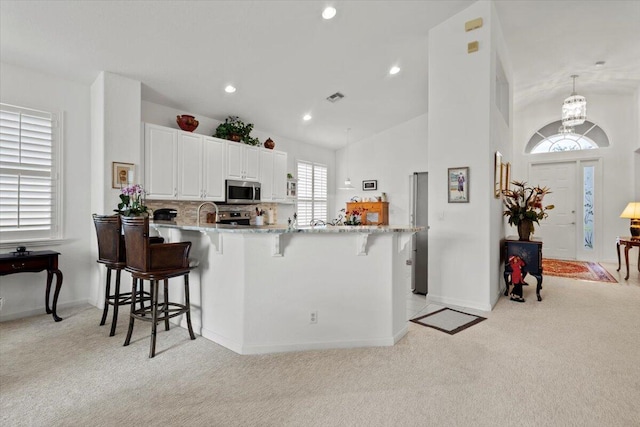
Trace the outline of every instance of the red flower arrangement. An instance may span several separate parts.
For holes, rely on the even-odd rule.
[[[362,218],[366,211],[366,208],[355,208],[345,212],[345,222],[344,220],[345,225],[362,225]]]

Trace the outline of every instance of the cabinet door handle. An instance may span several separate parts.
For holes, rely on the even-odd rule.
[[[177,195],[177,188],[174,188],[174,195],[172,196],[176,197]]]

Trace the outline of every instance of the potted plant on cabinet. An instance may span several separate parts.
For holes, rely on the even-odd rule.
[[[547,210],[553,209],[554,205],[543,206],[542,201],[545,195],[551,192],[547,187],[528,187],[526,182],[521,182],[513,181],[513,184],[516,188],[512,190],[508,189],[503,192],[503,202],[506,208],[503,213],[508,219],[509,224],[517,227],[520,240],[526,241],[530,240],[530,236],[534,231],[534,227],[533,222],[537,223],[548,216]]]
[[[249,145],[259,145],[260,141],[256,138],[251,137],[250,135],[254,125],[250,123],[246,124],[236,116],[230,116],[222,123],[217,127],[213,136],[218,138],[230,140],[237,142],[243,142]]]

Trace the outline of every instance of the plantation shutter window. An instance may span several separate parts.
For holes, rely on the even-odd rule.
[[[48,240],[59,237],[59,193],[58,188],[59,136],[58,121],[55,114],[0,103],[0,237],[3,242],[20,241]]]
[[[298,205],[297,216],[299,225],[309,225],[312,220],[321,220],[326,222],[327,216],[327,167],[324,165],[303,161],[298,161]]]

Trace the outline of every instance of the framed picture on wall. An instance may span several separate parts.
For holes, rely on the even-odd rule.
[[[121,188],[125,187],[130,183],[134,183],[134,164],[117,162],[112,162],[112,188]]]
[[[511,172],[511,167],[510,163],[506,163],[504,169],[503,186],[502,190],[504,191],[509,190],[510,186]]]
[[[362,190],[368,191],[369,190],[377,190],[377,180],[365,180],[363,181],[362,182]]]
[[[494,197],[499,198],[501,194],[503,187],[501,179],[502,179],[501,164],[502,166],[502,154],[498,151],[496,151],[495,156],[494,180]]]
[[[459,167],[457,168],[448,168],[448,175],[447,179],[448,185],[448,203],[469,203],[469,167]]]

